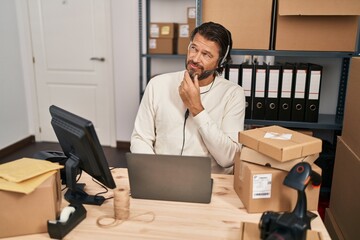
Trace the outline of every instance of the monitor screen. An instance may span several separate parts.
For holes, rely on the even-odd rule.
[[[69,188],[65,195],[65,199],[71,203],[75,203],[101,205],[105,199],[101,196],[89,196],[84,190],[85,184],[78,184],[76,179],[78,174],[82,171],[84,171],[104,185],[109,188],[114,189],[116,186],[108,165],[106,158],[97,136],[94,126],[91,121],[85,119],[56,106],[52,105],[49,109],[52,117],[51,123],[60,145],[67,158],[65,163],[66,185]]]

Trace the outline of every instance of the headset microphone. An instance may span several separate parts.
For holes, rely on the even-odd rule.
[[[213,68],[215,69],[208,70],[204,70],[203,73],[202,72],[199,76],[198,74],[198,79],[199,81],[205,79],[214,73],[218,68]]]

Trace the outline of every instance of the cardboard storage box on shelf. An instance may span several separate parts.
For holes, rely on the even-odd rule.
[[[359,128],[360,118],[359,98],[360,88],[360,57],[355,57],[351,59],[349,76],[347,84],[346,97],[344,112],[344,116],[342,133],[342,137],[346,143],[356,154],[358,156],[360,156],[360,126]]]
[[[300,162],[308,162],[309,164],[313,164],[315,160],[319,157],[319,154],[308,155],[308,156],[291,160],[285,162],[281,162],[277,160],[263,154],[252,149],[247,147],[243,147],[240,154],[240,159],[247,162],[254,163],[260,165],[278,169],[288,171],[290,171],[293,166]]]
[[[150,23],[150,38],[175,38],[177,37],[178,25],[177,23]]]
[[[0,237],[6,237],[47,232],[47,220],[55,220],[60,211],[61,200],[62,198],[61,191],[60,176],[59,172],[50,177],[32,192],[28,194],[6,191],[0,191],[0,200],[1,198],[0,211],[1,222],[0,227]]]
[[[233,41],[233,49],[259,49],[266,50],[270,49],[271,37],[272,12],[273,0],[250,1],[246,0],[230,0],[224,1],[212,0],[203,1],[202,12],[202,22],[214,21],[221,24],[231,32]]]
[[[177,54],[187,54],[188,48],[190,41],[190,36],[195,27],[195,25],[186,23],[187,24],[181,24],[180,22],[179,27],[177,45]]]
[[[291,1],[285,0],[279,0],[278,3],[276,27],[275,50],[321,51],[347,51],[354,52],[356,49],[357,41],[358,23],[360,12],[360,1],[356,0],[335,0],[331,1],[325,0],[319,0],[315,1],[307,0],[295,0]]]
[[[239,142],[246,146],[255,150],[261,153],[279,161],[286,161],[304,157],[322,152],[322,142],[320,139],[295,131],[278,126],[268,126],[270,127],[265,127],[253,129],[248,130],[239,132]]]
[[[325,211],[325,215],[324,224],[332,240],[345,240],[337,223],[329,208],[326,208]]]
[[[150,23],[149,37],[148,41],[149,53],[152,54],[175,54],[176,52],[177,41],[178,31],[178,24],[176,23]]]
[[[150,39],[149,40],[149,45],[148,43],[149,49],[149,53],[152,54],[175,54],[176,52],[176,39],[166,38],[152,38]]]
[[[332,181],[330,201],[329,208],[345,239],[357,239],[359,236],[359,222],[357,219],[360,215],[360,203],[359,205],[360,193],[359,189],[360,183],[360,159],[344,140],[342,137],[338,137]]]
[[[248,222],[241,222],[240,225],[241,231],[241,235],[239,239],[240,240],[250,240],[259,239],[260,237],[260,232],[259,225],[258,223]],[[306,240],[321,240],[322,238],[320,233],[316,231],[310,230],[307,231]],[[278,238],[281,239],[283,238]]]
[[[258,213],[270,210],[271,211],[292,211],[296,205],[297,199],[297,190],[291,188],[283,185],[283,181],[288,172],[247,162],[237,159],[235,163],[234,178],[234,189],[249,213]],[[305,190],[307,201],[307,206],[308,210],[318,210],[318,204],[320,189],[319,187],[313,187],[310,183]],[[314,164],[312,164],[312,169],[321,175],[321,168]]]

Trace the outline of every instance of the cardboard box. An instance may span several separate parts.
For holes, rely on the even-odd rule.
[[[241,231],[241,238],[240,236],[239,240],[250,240],[259,239],[260,235],[259,223],[258,225],[258,223],[242,222],[241,221],[240,228],[244,230]],[[310,230],[307,231],[306,240],[321,240],[322,238],[320,233],[316,231]],[[283,239],[281,238],[279,237],[279,239]]]
[[[341,137],[338,137],[332,183],[331,190],[330,203],[329,207],[345,239],[357,239],[359,236],[359,222],[357,219],[360,215],[360,203],[359,205],[360,193],[359,189],[360,183],[360,159]]]
[[[346,96],[346,100],[345,104],[343,126],[342,137],[348,146],[355,152],[357,156],[360,156],[360,126],[359,128],[360,118],[359,98],[360,88],[360,57],[355,57],[350,60],[351,62],[349,76],[347,85]]]
[[[307,135],[288,129],[278,126],[268,126],[270,127],[265,127],[253,129],[248,130],[239,132],[239,142],[246,146],[272,158],[282,162],[286,161],[305,157],[309,155],[320,153],[322,149],[322,142],[320,139]],[[265,138],[268,133],[274,133],[274,134],[282,136],[287,134],[291,134],[291,139],[287,140],[269,138]]]
[[[175,54],[176,52],[176,42],[177,38],[173,39],[169,38],[150,38],[149,41],[149,51],[147,51],[151,54]]]
[[[324,224],[327,229],[331,239],[336,240],[345,240],[337,223],[329,208],[326,208],[325,211],[325,215]]]
[[[194,30],[195,26],[196,25],[185,23],[180,23],[178,29],[178,38],[185,38],[189,40],[192,32]]]
[[[187,10],[187,23],[195,25],[196,23],[196,7],[188,7]]]
[[[1,201],[0,208],[0,217],[1,221],[0,228],[0,237],[6,237],[47,232],[47,220],[55,220],[59,213],[62,197],[61,193],[60,174],[58,173],[53,175],[40,185],[38,188],[28,195],[20,193],[5,191],[0,191],[0,197]]]
[[[187,54],[188,50],[189,43],[189,39],[187,38],[178,38],[177,45],[177,54]]]
[[[202,22],[214,21],[221,24],[231,32],[233,41],[233,49],[259,49],[266,50],[270,49],[271,37],[272,11],[273,0],[260,0],[256,1],[240,0],[227,0],[223,1],[213,0],[203,1],[202,12]]]
[[[293,166],[300,162],[308,162],[309,164],[313,164],[315,160],[319,157],[319,154],[315,154],[300,158],[283,162],[281,162],[277,160],[258,152],[252,149],[247,147],[243,147],[240,154],[240,160],[252,163],[277,169],[288,171],[290,171]]]
[[[355,52],[357,45],[358,23],[360,12],[360,1],[356,0],[350,0],[346,1],[338,0],[329,1],[325,0],[311,1],[295,0],[291,1],[285,0],[279,0],[278,5],[275,44],[275,50],[322,51],[346,51]]]
[[[234,180],[234,189],[249,213],[258,213],[266,211],[292,211],[296,205],[297,199],[297,191],[282,184],[288,172],[243,161],[239,159],[235,161]],[[317,212],[320,189],[319,187],[313,187],[310,183],[305,190],[307,201],[307,206],[308,210],[316,210]],[[313,163],[312,169],[321,175],[321,169]]]
[[[176,23],[150,23],[149,38],[176,38],[178,33],[178,24]]]
[[[176,53],[179,54],[187,54],[188,50],[188,47],[190,42],[190,38],[191,34],[195,27],[195,24],[181,23],[179,25],[178,37],[177,42],[177,49]]]

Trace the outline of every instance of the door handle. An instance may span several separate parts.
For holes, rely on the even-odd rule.
[[[105,60],[105,58],[101,57],[103,58],[93,57],[89,59],[93,61],[97,61],[104,62]]]

